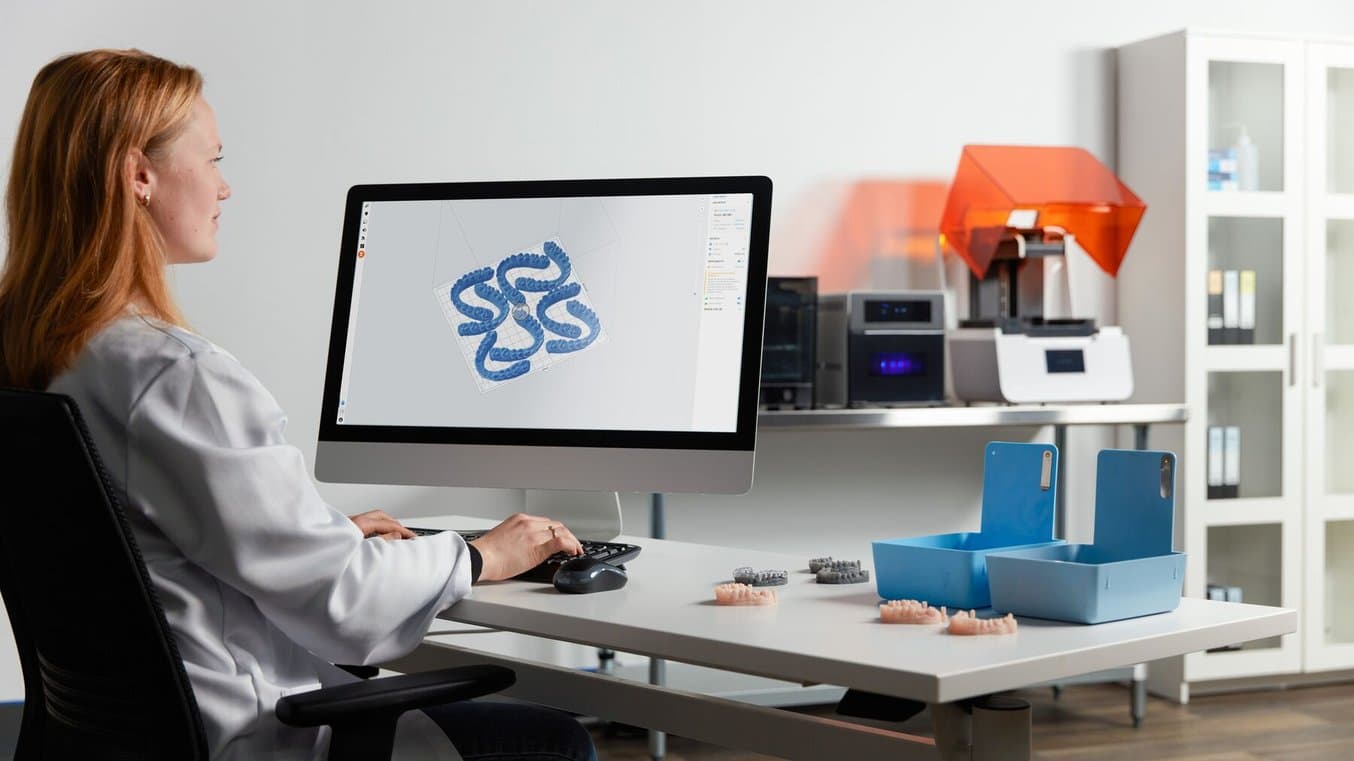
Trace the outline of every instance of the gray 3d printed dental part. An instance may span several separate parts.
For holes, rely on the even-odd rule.
[[[816,574],[823,568],[833,563],[832,556],[810,559],[808,565],[810,572]]]
[[[824,568],[816,574],[817,583],[830,584],[850,584],[867,582],[869,578],[869,571],[856,568],[840,569]]]
[[[862,569],[860,560],[834,560],[828,559],[828,562],[822,565],[815,573],[821,572],[822,570],[845,571]]]
[[[739,567],[734,570],[733,576],[735,582],[758,587],[786,585],[788,581],[788,572],[784,570],[769,570],[757,571],[750,567]]]

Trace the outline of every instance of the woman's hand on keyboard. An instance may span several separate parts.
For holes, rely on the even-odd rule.
[[[567,527],[557,521],[544,517],[519,513],[510,517],[488,532],[471,542],[480,553],[482,559],[481,582],[511,578],[538,565],[557,552],[573,555],[582,554],[582,545]]]
[[[388,540],[412,538],[416,535],[393,517],[378,509],[351,516],[348,517],[362,532],[364,537],[378,536]]]

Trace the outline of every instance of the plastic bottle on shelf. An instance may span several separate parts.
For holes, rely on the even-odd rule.
[[[1259,160],[1257,147],[1251,139],[1244,125],[1239,128],[1239,134],[1233,149],[1235,153],[1237,172],[1237,188],[1242,191],[1259,191]]]

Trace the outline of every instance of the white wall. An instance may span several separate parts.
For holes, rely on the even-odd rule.
[[[1114,162],[1114,46],[1188,26],[1354,35],[1354,12],[1345,0],[1213,0],[1106,3],[1048,0],[935,3],[847,0],[484,2],[241,2],[0,0],[0,174],[8,176],[9,150],[29,83],[40,66],[60,53],[95,47],[138,47],[197,67],[204,73],[225,143],[224,171],[235,190],[221,218],[219,259],[177,272],[177,292],[193,325],[251,367],[290,413],[292,441],[313,455],[344,192],[354,182],[764,173],[775,179],[772,274],[808,273],[845,183],[864,177],[948,178],[965,142],[1075,144]],[[669,536],[864,555],[853,537],[968,528],[974,520],[980,444],[996,432],[765,434],[760,442],[758,486],[745,498],[672,498]],[[349,513],[379,505],[404,516],[453,511],[497,516],[519,504],[514,492],[324,486],[326,496]],[[0,665],[0,699],[22,694],[16,669]],[[639,498],[626,500],[630,531],[648,529]],[[1001,436],[1030,438],[1034,431],[1005,431]]]

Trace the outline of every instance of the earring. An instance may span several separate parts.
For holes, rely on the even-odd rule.
[[[151,197],[149,192],[146,192],[141,199],[141,206],[148,208],[150,204]]]

